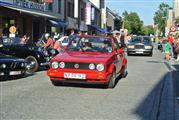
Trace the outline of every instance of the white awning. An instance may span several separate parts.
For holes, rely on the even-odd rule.
[[[34,11],[30,10],[32,11],[28,10],[19,8],[7,6],[2,6],[13,10],[14,10],[22,12],[33,15],[38,16],[47,17],[51,18],[55,18],[58,19],[58,17],[56,16],[51,15],[41,12],[37,11],[39,12]]]

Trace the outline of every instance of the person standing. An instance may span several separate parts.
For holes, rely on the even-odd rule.
[[[176,41],[175,52],[177,53],[177,57],[176,61],[179,61],[179,37],[177,37]]]
[[[173,45],[174,39],[172,33],[170,33],[168,38],[170,45],[170,50],[171,58],[175,57],[174,56],[173,49]]]
[[[125,38],[124,31],[122,31],[120,39],[121,47],[124,48],[125,48]]]
[[[169,40],[167,40],[165,46],[165,56],[166,60],[169,60],[170,58],[170,52],[171,46],[169,42]]]

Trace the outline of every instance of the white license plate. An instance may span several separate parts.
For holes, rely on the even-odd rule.
[[[143,54],[143,51],[136,51],[137,54]]]
[[[21,71],[12,71],[8,74],[11,75],[20,75],[21,73]]]
[[[86,79],[86,74],[72,73],[64,73],[64,78],[77,79]]]

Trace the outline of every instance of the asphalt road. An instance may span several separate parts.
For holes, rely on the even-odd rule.
[[[173,115],[173,111],[171,100],[166,99],[164,102],[162,100],[169,97],[170,90],[167,90],[168,94],[163,95],[165,90],[165,84],[170,87],[170,81],[165,81],[171,79],[168,76],[170,72],[168,63],[163,59],[163,55],[158,51],[154,51],[153,57],[141,56],[132,56],[128,57],[128,75],[126,78],[120,79],[114,89],[105,89],[100,86],[84,85],[74,85],[74,84],[56,87],[53,86],[46,75],[46,71],[39,72],[32,76],[16,80],[12,80],[0,82],[0,120],[15,120],[13,119],[22,120],[30,120],[42,119],[51,120],[49,119],[58,120],[64,120],[68,119],[73,120],[157,120],[165,118],[170,120],[174,119],[172,115]],[[169,112],[170,112],[166,118],[165,115]],[[163,111],[163,109],[168,109],[168,111]],[[165,101],[167,104],[166,106]]]

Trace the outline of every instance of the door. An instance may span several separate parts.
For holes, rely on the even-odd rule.
[[[32,37],[33,41],[33,42],[37,42],[40,37],[40,22],[38,21],[33,21],[33,39]]]

